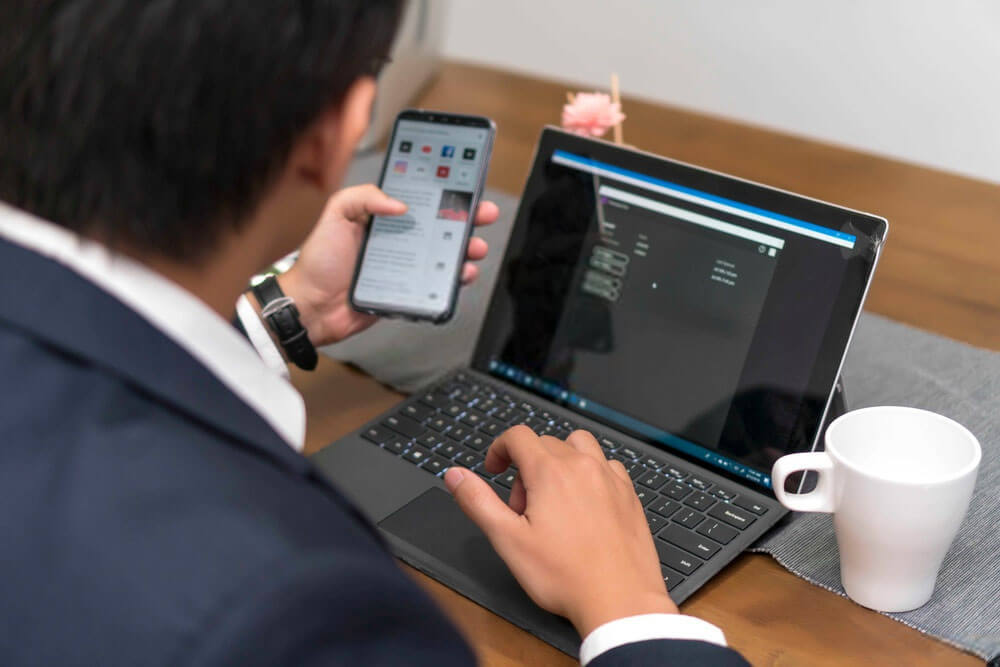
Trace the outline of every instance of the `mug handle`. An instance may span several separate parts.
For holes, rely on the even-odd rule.
[[[772,479],[773,489],[780,503],[791,511],[806,512],[818,512],[831,513],[835,511],[835,503],[833,495],[833,462],[825,452],[808,452],[787,455],[777,459],[772,470]],[[796,472],[804,471],[815,470],[818,474],[817,486],[813,491],[803,494],[788,494],[785,490],[785,481],[788,476]]]

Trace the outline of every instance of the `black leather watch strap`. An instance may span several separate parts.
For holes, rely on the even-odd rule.
[[[313,370],[317,366],[318,356],[315,348],[308,337],[308,333],[299,320],[299,312],[291,298],[286,296],[274,276],[269,276],[265,280],[251,288],[261,308],[263,318],[277,337],[288,358],[297,366],[305,370]]]

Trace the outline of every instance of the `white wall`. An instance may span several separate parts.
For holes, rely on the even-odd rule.
[[[611,69],[619,72],[625,94],[715,114],[993,181],[1000,182],[1000,3],[996,0],[452,0],[445,24],[444,56],[605,88]]]

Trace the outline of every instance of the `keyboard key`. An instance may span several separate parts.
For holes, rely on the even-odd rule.
[[[672,466],[668,466],[664,472],[665,472],[673,477],[678,480],[682,480],[686,478],[689,474],[688,472],[676,467]]]
[[[716,488],[711,491],[711,494],[719,498],[726,500],[731,500],[736,497],[736,493],[720,486],[716,486]]]
[[[383,420],[382,425],[410,438],[415,438],[423,434],[426,429],[418,422],[410,418],[403,415],[392,415]]]
[[[702,565],[700,560],[656,537],[654,543],[661,563],[686,575],[690,575]]]
[[[448,428],[453,422],[449,419],[443,416],[439,416],[428,420],[427,419],[426,425],[435,431],[442,432]]]
[[[661,565],[661,572],[668,591],[668,592],[686,579],[678,573],[663,565]]]
[[[714,520],[708,520],[701,523],[697,528],[697,532],[702,534],[722,544],[727,544],[740,533],[737,530],[719,522]]]
[[[419,401],[433,408],[442,409],[452,403],[451,399],[447,394],[435,392],[428,392],[421,395]]]
[[[620,444],[618,442],[607,437],[602,437],[598,438],[599,445],[607,452],[615,452],[620,448]]]
[[[464,440],[473,431],[464,425],[453,425],[451,429],[447,433],[448,437],[458,441]]]
[[[489,413],[497,408],[498,404],[496,400],[492,398],[490,398],[480,401],[478,401],[475,405],[476,408],[482,412]]]
[[[524,424],[530,428],[538,434],[544,427],[548,426],[548,422],[539,418],[535,417],[529,417],[524,420]]]
[[[521,401],[518,405],[518,409],[519,409],[526,413],[530,414],[535,412],[538,408],[533,404],[527,401]]]
[[[556,425],[552,424],[547,424],[538,431],[538,435],[546,435],[555,437],[556,433],[560,430]]]
[[[477,434],[473,434],[463,443],[467,446],[478,451],[482,451],[486,449],[493,440],[487,436]]]
[[[559,427],[554,434],[554,438],[555,437],[561,440],[565,440],[571,435],[571,431]]]
[[[502,408],[493,413],[493,417],[508,424],[513,423],[515,414],[520,414],[518,411],[510,407]]]
[[[706,491],[713,485],[709,482],[701,478],[692,476],[691,478],[687,480],[687,483],[692,486],[703,491]]]
[[[431,457],[431,452],[423,447],[415,446],[403,456],[404,459],[418,465]]]
[[[436,455],[432,455],[429,459],[425,461],[421,467],[436,475],[448,468],[452,463],[446,459]]]
[[[468,389],[467,385],[457,381],[447,382],[439,388],[439,392],[451,395]]]
[[[645,514],[651,533],[655,535],[659,530],[665,526],[667,520],[655,514],[647,511]]]
[[[506,430],[508,425],[496,420],[491,419],[480,426],[479,430],[494,438],[498,436]]]
[[[461,421],[469,426],[476,428],[484,422],[488,418],[484,414],[474,410],[469,410],[461,419]]]
[[[484,457],[476,452],[469,450],[465,450],[453,459],[456,464],[471,468],[484,461]]]
[[[661,489],[660,492],[676,500],[681,500],[692,492],[691,488],[679,482],[671,482]]]
[[[402,413],[418,421],[422,421],[434,414],[434,409],[420,403],[414,403],[404,407]]]
[[[659,489],[667,481],[667,477],[654,471],[647,471],[644,475],[639,478],[638,482],[643,485],[653,490]]]
[[[476,467],[473,471],[482,478],[486,480],[492,480],[494,476],[493,474],[487,471],[481,467]]]
[[[383,447],[397,455],[403,454],[409,448],[409,441],[399,436],[392,436],[388,441],[384,443]]]
[[[694,510],[683,508],[672,517],[672,521],[681,525],[687,528],[693,529],[704,520],[704,516]]]
[[[630,478],[634,481],[646,473],[647,471],[640,463],[635,462],[633,463],[626,463],[624,464],[629,474]]]
[[[393,433],[385,429],[377,427],[369,427],[361,433],[362,437],[376,444],[382,444],[392,437]]]
[[[441,444],[445,441],[441,434],[433,431],[427,431],[420,436],[416,438],[416,443],[426,447],[429,449],[433,449]]]
[[[754,501],[750,498],[743,496],[739,496],[732,501],[734,505],[752,512],[757,515],[762,515],[769,511],[767,507]]]
[[[645,456],[642,460],[643,464],[650,468],[658,470],[667,464],[663,461],[655,457],[651,456]]]
[[[644,507],[654,502],[658,498],[657,494],[650,490],[640,486],[641,487],[636,487],[637,496]]]
[[[752,524],[756,520],[753,515],[743,510],[737,508],[729,504],[719,503],[708,512],[709,516],[724,522],[741,530]]]
[[[435,449],[434,448],[434,453],[448,459],[452,459],[461,452],[463,451],[460,445],[453,441],[447,440]]]
[[[657,533],[657,537],[685,550],[705,560],[709,559],[717,553],[721,547],[709,539],[700,536],[676,524],[670,524]]]
[[[463,404],[467,405],[471,403],[475,398],[475,394],[474,390],[470,389],[466,391],[462,391],[455,395],[455,400]]]
[[[506,421],[510,424],[519,424],[523,423],[525,419],[529,418],[529,414],[521,410],[515,408],[512,415]]]
[[[450,403],[445,407],[441,409],[443,413],[453,418],[457,418],[466,411],[466,407],[458,403]]]
[[[695,492],[684,500],[684,504],[699,510],[704,511],[708,509],[717,502],[716,500],[709,495],[701,492]]]
[[[650,509],[660,515],[666,518],[670,518],[675,512],[681,508],[681,505],[675,501],[667,500],[661,497],[659,502],[652,505]]]
[[[560,428],[571,432],[579,429],[578,425],[570,420],[563,420],[559,422]]]
[[[498,475],[495,481],[500,484],[509,489],[513,487],[515,481],[517,476],[517,472],[509,470],[499,475]]]
[[[623,456],[631,460],[635,460],[640,457],[640,453],[636,450],[632,448],[623,446],[618,448],[617,452]]]

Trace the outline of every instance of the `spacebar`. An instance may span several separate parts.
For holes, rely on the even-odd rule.
[[[700,560],[689,555],[658,538],[654,539],[655,546],[659,556],[660,562],[686,575],[693,573],[701,564]]]

